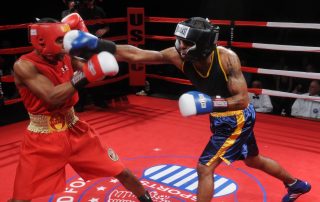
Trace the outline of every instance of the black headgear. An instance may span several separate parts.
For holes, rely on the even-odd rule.
[[[183,40],[191,42],[194,44],[187,52],[187,55],[186,59],[191,60],[195,60],[207,57],[212,52],[216,45],[218,39],[219,31],[219,27],[211,24],[209,20],[199,17],[193,17],[177,24],[176,30],[175,30],[174,34],[177,38],[175,45],[176,49],[179,50],[179,45],[180,45],[178,40]]]

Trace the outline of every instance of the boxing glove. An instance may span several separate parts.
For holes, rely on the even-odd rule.
[[[182,115],[183,116],[187,116],[203,114],[208,114],[206,113],[225,111],[227,110],[228,104],[226,100],[222,98],[218,98],[212,99],[210,96],[200,92],[196,91],[189,91],[189,92],[182,94],[179,99],[179,108]]]
[[[68,24],[71,30],[79,30],[84,32],[88,32],[88,30],[83,20],[79,14],[77,13],[72,13],[64,17],[61,21],[62,22]]]
[[[107,40],[103,40],[89,33],[77,30],[71,30],[65,34],[63,41],[64,48],[69,54],[73,56],[78,56],[87,59],[91,57],[94,54],[100,53],[102,51],[107,51],[113,54],[114,54],[116,50],[116,46],[114,42]]]
[[[71,80],[71,84],[77,89],[78,89],[84,86],[90,82],[92,82],[102,80],[107,76],[113,76],[117,74],[119,70],[119,67],[117,62],[115,58],[111,53],[103,51],[98,54],[93,55],[84,65],[82,71],[77,71],[74,75]]]

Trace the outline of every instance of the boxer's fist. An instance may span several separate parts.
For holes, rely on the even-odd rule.
[[[190,91],[180,96],[179,101],[179,108],[182,115],[183,116],[188,116],[201,114],[205,114],[213,112],[226,111],[228,106],[228,104],[226,100],[222,98],[218,98],[212,99],[210,96],[200,92],[196,91]]]
[[[79,14],[77,13],[72,13],[68,15],[61,20],[61,22],[65,23],[69,25],[71,30],[78,30],[86,32],[88,32],[88,30],[83,20]]]
[[[108,40],[104,40],[100,39],[93,35],[89,33],[80,31],[78,30],[74,30],[67,32],[66,35],[65,34],[63,41],[64,48],[70,55],[82,57],[86,59],[91,58],[92,54],[96,54],[102,51],[106,51],[111,53],[115,53],[116,49],[116,46],[114,42]]]
[[[93,55],[85,64],[83,67],[83,71],[81,72],[77,72],[73,77],[71,81],[71,84],[77,89],[84,86],[89,82],[100,81],[98,80],[103,80],[105,76],[113,76],[117,74],[119,70],[119,67],[117,62],[115,58],[111,53],[107,52],[101,52],[101,53]]]
[[[119,70],[119,67],[117,62],[115,58],[111,53],[104,51],[100,53],[92,56],[84,66],[83,71],[85,75],[89,82],[92,82],[104,79],[105,76],[113,76],[117,74]]]
[[[182,115],[183,116],[188,116],[200,114],[204,114],[209,113],[213,111],[213,105],[211,97],[207,95],[200,92],[194,91],[189,91],[189,92],[182,94],[179,99],[179,108]]]
[[[64,49],[71,55],[79,56],[82,52],[91,51],[95,50],[97,48],[99,39],[95,36],[89,33],[76,30],[73,30],[66,33],[63,40]]]

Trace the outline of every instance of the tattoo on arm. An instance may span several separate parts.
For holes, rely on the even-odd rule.
[[[228,101],[230,111],[231,110],[235,110],[242,109],[247,106],[248,99],[246,82],[243,76],[241,69],[241,65],[239,60],[237,56],[235,55],[231,55],[226,62],[228,79],[228,88],[232,96],[227,99]]]

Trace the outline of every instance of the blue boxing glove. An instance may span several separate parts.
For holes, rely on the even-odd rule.
[[[65,34],[63,41],[64,48],[70,55],[77,56],[87,59],[91,58],[93,54],[97,54],[103,51],[106,51],[112,54],[114,54],[116,50],[116,46],[114,42],[107,40],[103,40],[89,33],[78,30],[71,30]]]
[[[213,112],[222,111],[226,111],[228,106],[228,104],[226,100],[222,98],[220,98],[212,99],[210,96],[200,92],[196,91],[190,91],[180,96],[179,101],[179,108],[182,115],[183,116],[187,116],[203,114],[207,114]]]

